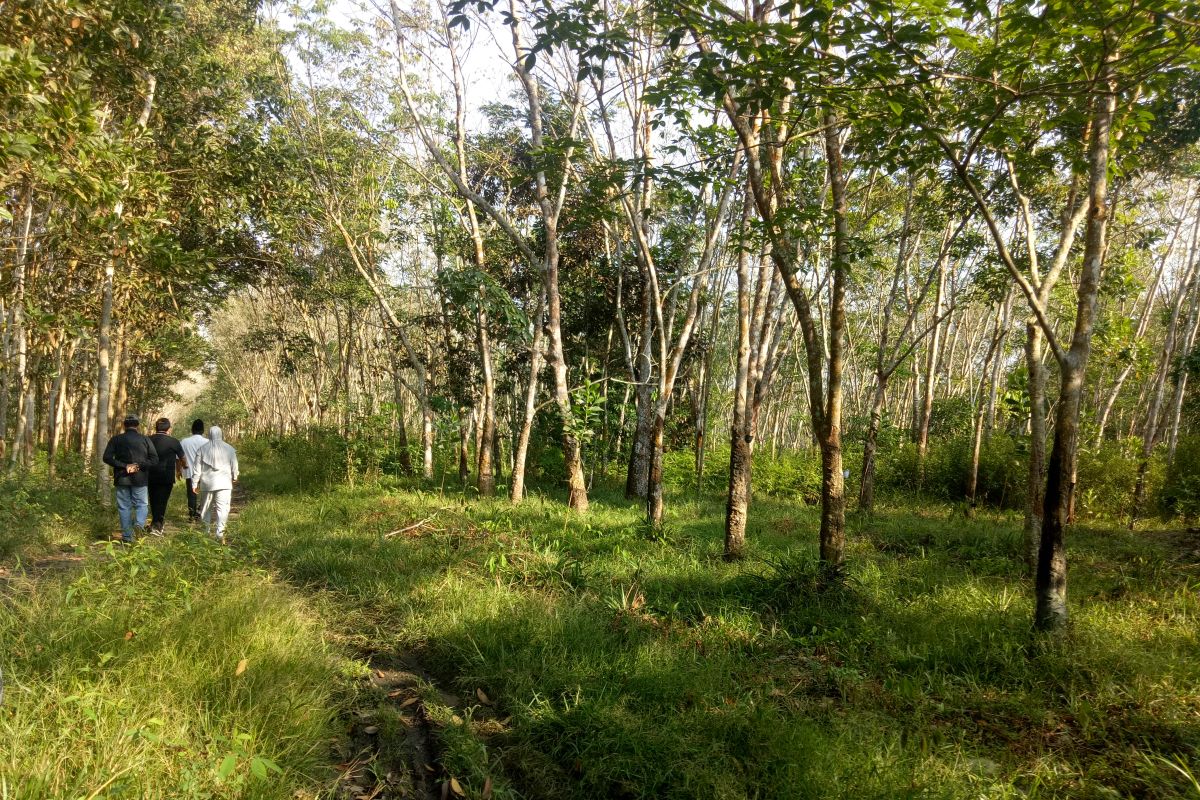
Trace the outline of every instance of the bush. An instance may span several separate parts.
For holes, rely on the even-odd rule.
[[[1135,436],[1118,440],[1105,440],[1099,444],[1080,448],[1077,461],[1076,510],[1077,515],[1090,517],[1127,515],[1131,507],[1140,459],[1141,440]],[[1147,475],[1150,485],[1161,484],[1161,480],[1155,481],[1152,468]]]
[[[0,477],[0,558],[6,558],[31,546],[36,548],[49,546],[57,540],[61,543],[83,539],[103,528],[95,498],[96,486],[94,476],[77,454],[67,453],[60,457],[57,476],[52,484],[47,478],[45,461],[39,458],[32,470]]]
[[[1200,516],[1200,436],[1182,437],[1178,442],[1173,462],[1165,468],[1165,477],[1158,498],[1158,504],[1163,511],[1170,514],[1177,514],[1190,521]]]
[[[270,452],[282,461],[284,465],[294,478],[299,488],[328,487],[346,481],[351,463],[351,450],[349,441],[334,430],[313,428],[303,434],[296,434],[270,440]]]
[[[968,435],[945,438],[930,438],[924,464],[923,477],[916,444],[908,442],[890,451],[881,450],[878,456],[876,481],[879,488],[910,494],[922,494],[951,502],[960,502],[966,498],[974,438]],[[998,432],[982,443],[976,490],[976,502],[1002,508],[1021,508],[1025,502],[1028,464],[1027,441]]]
[[[819,455],[811,452],[785,453],[773,460],[760,448],[755,454],[752,466],[752,488],[754,493],[775,497],[796,499],[808,505],[820,502],[821,482],[821,465]],[[679,491],[696,492],[695,456],[692,450],[678,450],[664,454],[664,484]],[[706,494],[723,494],[728,490],[730,452],[728,446],[706,449],[702,492]]]

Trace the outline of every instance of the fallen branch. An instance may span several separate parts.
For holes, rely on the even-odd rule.
[[[440,512],[450,510],[448,507],[439,509],[430,516],[420,521],[400,529],[394,530],[383,535],[383,538],[389,538],[406,533],[424,526],[435,519]]]

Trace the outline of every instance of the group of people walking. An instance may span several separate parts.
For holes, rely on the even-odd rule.
[[[140,432],[140,418],[131,413],[123,421],[123,432],[112,437],[105,448],[102,460],[112,468],[123,543],[133,543],[135,530],[147,531],[147,515],[151,518],[148,532],[160,536],[164,533],[166,510],[175,483],[182,478],[186,480],[189,522],[203,521],[207,533],[212,534],[215,522],[215,539],[224,544],[233,484],[238,480],[239,470],[236,450],[224,441],[221,428],[210,426],[207,439],[204,435],[204,423],[199,418],[193,421],[190,436],[180,441],[170,435],[172,424],[168,418],[159,418],[155,423],[155,433],[148,437]]]

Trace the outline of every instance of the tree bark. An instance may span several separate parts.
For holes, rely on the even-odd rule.
[[[28,182],[25,188],[13,275],[13,296],[11,321],[16,363],[15,385],[18,401],[18,413],[14,443],[11,455],[11,469],[21,466],[28,467],[31,448],[28,433],[33,411],[33,390],[28,368],[28,345],[24,314],[29,245],[33,215],[33,188]]]
[[[1078,443],[1078,417],[1097,306],[1104,255],[1108,214],[1108,177],[1110,132],[1116,104],[1112,65],[1117,55],[1108,55],[1101,69],[1100,95],[1095,99],[1095,111],[1092,123],[1089,165],[1089,198],[1082,269],[1077,297],[1076,321],[1070,347],[1060,360],[1061,382],[1053,445],[1050,453],[1035,590],[1036,598],[1035,625],[1042,630],[1054,631],[1064,628],[1068,617],[1065,536],[1071,476]]]
[[[652,401],[653,397],[651,349],[653,334],[653,318],[651,310],[650,290],[647,281],[643,301],[643,324],[642,337],[639,344],[635,373],[635,425],[627,474],[625,496],[629,499],[648,497],[648,490],[653,430]]]
[[[546,293],[543,289],[539,295],[537,307],[532,323],[532,342],[530,350],[530,375],[526,387],[524,409],[522,420],[514,455],[510,488],[510,499],[513,504],[521,503],[525,495],[525,477],[527,456],[533,423],[535,418],[539,376],[542,366],[542,354],[544,337],[542,319],[544,311]]]
[[[94,451],[98,498],[103,506],[108,507],[112,501],[111,481],[102,458],[109,436],[110,364],[111,328],[113,301],[113,289],[114,269],[111,264],[105,268],[102,285],[102,302],[97,341],[97,355],[98,363],[96,389]]]

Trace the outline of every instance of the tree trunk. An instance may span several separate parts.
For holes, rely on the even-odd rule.
[[[1186,369],[1180,369],[1175,389],[1169,417],[1170,427],[1168,438],[1167,463],[1172,465],[1175,455],[1181,419],[1183,402],[1186,393],[1189,374]],[[1184,355],[1190,354],[1193,350],[1200,330],[1200,293],[1192,298],[1186,338],[1181,349]]]
[[[647,517],[649,522],[655,526],[661,525],[663,514],[663,457],[665,418],[660,412],[654,415],[651,431],[651,451],[647,489]]]
[[[647,497],[651,456],[653,419],[652,415],[653,387],[651,382],[653,367],[651,359],[651,347],[653,336],[653,321],[648,280],[643,299],[643,326],[634,378],[636,382],[635,393],[635,425],[627,474],[625,497],[630,499]]]
[[[525,497],[525,476],[527,456],[531,433],[536,413],[536,401],[538,389],[538,380],[542,365],[542,356],[544,332],[542,321],[546,295],[544,289],[539,295],[537,309],[533,319],[530,374],[526,387],[524,411],[513,460],[512,475],[510,486],[510,499],[513,504],[519,504]]]
[[[390,350],[390,355],[393,378],[393,392],[396,420],[396,433],[399,463],[402,473],[407,476],[413,474],[413,467],[405,425],[404,413],[403,384],[400,375],[400,368],[399,359],[394,350]]]
[[[422,417],[421,439],[422,443],[422,477],[427,480],[432,480],[434,476],[435,413],[433,407],[426,401],[421,405]]]
[[[870,515],[873,511],[875,467],[878,435],[882,421],[882,414],[886,399],[888,376],[877,371],[875,389],[872,403],[869,426],[864,443],[863,460],[858,508],[865,513]]]
[[[31,449],[28,434],[32,416],[33,392],[27,363],[28,346],[24,312],[25,308],[26,278],[33,213],[33,188],[27,183],[25,188],[16,257],[13,273],[13,295],[11,320],[13,340],[15,346],[16,368],[15,385],[18,401],[18,415],[14,443],[11,455],[11,468],[15,469],[18,465],[29,466],[28,456]]]
[[[744,557],[746,527],[750,497],[752,454],[752,436],[735,422],[731,432],[730,470],[725,525],[725,540],[724,557],[726,561],[739,560]]]
[[[1028,465],[1027,501],[1024,525],[1027,560],[1032,572],[1036,567],[1043,520],[1045,473],[1046,421],[1045,398],[1046,369],[1042,361],[1043,334],[1036,320],[1030,319],[1027,323],[1026,349],[1027,387],[1030,404],[1030,431]]]
[[[843,338],[846,326],[845,287],[850,267],[850,238],[845,179],[842,163],[839,122],[831,111],[824,113],[826,163],[830,187],[833,228],[833,250],[831,268],[833,275],[829,312],[828,357],[828,381],[822,429],[822,510],[820,536],[820,561],[827,572],[840,574],[844,558],[845,542],[845,505],[841,434],[842,402]]]
[[[1011,296],[997,308],[995,326],[984,360],[982,374],[979,380],[979,390],[975,399],[972,460],[966,489],[967,503],[967,516],[973,516],[977,505],[977,486],[982,444],[984,437],[984,425],[985,417],[990,411],[985,412],[983,393],[985,381],[991,383],[994,389],[996,377],[995,366],[1001,361],[1002,343],[1007,334]]]
[[[103,506],[108,507],[112,501],[111,479],[102,458],[109,436],[110,373],[109,364],[111,343],[110,338],[112,315],[114,269],[111,265],[105,268],[102,286],[102,300],[101,315],[98,328],[97,356],[98,361],[96,391],[95,418],[93,453],[95,457],[95,465],[98,497]]]
[[[465,486],[470,476],[469,440],[471,413],[460,410],[459,416],[457,456],[458,464],[458,475],[460,483]]]
[[[484,497],[495,496],[495,486],[494,457],[496,420],[495,405],[495,383],[490,342],[487,330],[487,315],[481,304],[476,317],[478,332],[477,338],[483,377],[480,416],[480,431],[477,456],[477,487],[480,495]]]
[[[554,397],[563,423],[562,445],[568,492],[568,506],[579,513],[586,512],[588,507],[587,488],[582,466],[581,446],[573,429],[574,419],[570,394],[568,369],[563,348],[559,275],[558,207],[551,199],[545,169],[538,169],[535,174],[535,192],[544,225],[544,247],[543,276],[547,305],[547,326],[550,345],[550,362],[554,377]],[[526,51],[521,39],[520,25],[515,0],[510,1],[510,27],[516,60],[514,66],[525,92],[528,103],[527,116],[531,131],[531,143],[535,151],[543,148],[543,124],[540,88],[525,66]]]
[[[12,307],[6,305],[4,297],[0,297],[0,318],[3,322],[3,334],[0,338],[0,372],[3,376],[0,382],[0,460],[7,455],[8,428],[12,373],[11,364],[11,355],[12,341],[11,337],[12,323]]]
[[[934,315],[935,324],[931,333],[926,370],[926,376],[916,440],[918,452],[918,484],[923,486],[925,458],[927,453],[929,431],[940,356],[941,336],[941,326],[936,322],[942,315],[942,311],[948,258],[941,258],[938,264],[939,271],[935,296]]]
[[[49,429],[47,441],[47,468],[49,480],[53,480],[56,474],[57,456],[62,432],[65,422],[69,384],[67,372],[69,363],[73,357],[76,343],[72,342],[68,350],[61,342],[58,349],[55,374],[52,383],[47,406]]]
[[[1053,445],[1050,455],[1035,587],[1036,599],[1035,625],[1042,630],[1061,630],[1067,622],[1065,533],[1071,477],[1078,444],[1078,417],[1096,312],[1104,256],[1108,213],[1107,190],[1110,129],[1116,106],[1116,95],[1112,84],[1112,64],[1117,55],[1107,55],[1101,73],[1103,94],[1095,99],[1096,108],[1091,131],[1089,198],[1082,269],[1077,297],[1076,321],[1070,348],[1060,359],[1061,381]]]
[[[1142,511],[1146,492],[1146,475],[1150,459],[1158,438],[1160,413],[1165,393],[1165,388],[1176,352],[1179,324],[1184,301],[1195,293],[1200,272],[1197,261],[1194,257],[1189,267],[1188,282],[1180,287],[1179,294],[1173,305],[1149,403],[1142,435],[1142,444],[1135,487],[1128,526],[1132,531]]]

